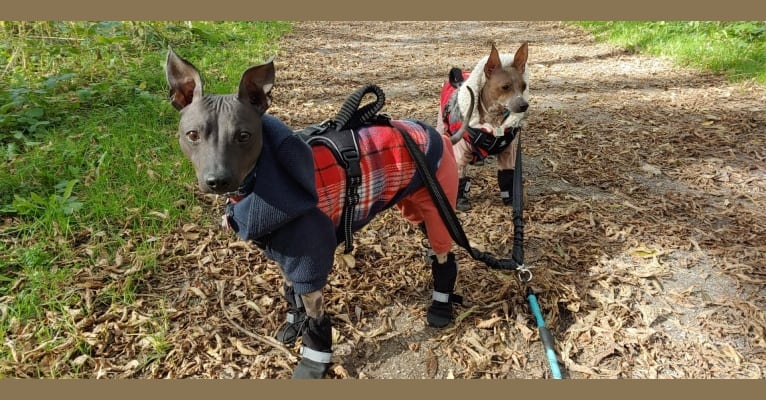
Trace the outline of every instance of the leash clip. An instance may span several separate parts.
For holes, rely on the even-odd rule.
[[[531,280],[533,276],[532,272],[530,271],[528,267],[523,264],[522,264],[517,267],[517,275],[519,279],[522,283],[529,283]]]

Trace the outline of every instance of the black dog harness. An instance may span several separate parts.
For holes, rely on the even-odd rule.
[[[362,184],[362,173],[358,138],[354,130],[366,123],[372,122],[385,103],[385,94],[380,88],[374,85],[366,85],[349,96],[334,119],[327,120],[317,125],[312,125],[295,133],[310,145],[322,144],[328,147],[338,162],[346,171],[346,182],[345,199],[341,216],[339,238],[342,237],[344,244],[344,254],[353,251],[353,217],[354,207],[361,201],[357,190]],[[368,93],[376,95],[376,100],[360,108],[361,99]]]
[[[463,137],[472,145],[473,151],[477,159],[484,159],[488,155],[495,155],[500,153],[506,149],[515,138],[521,127],[508,127],[504,132],[502,136],[497,136],[469,126],[466,130]],[[448,134],[456,132],[460,129],[464,121],[461,120],[460,115],[451,115],[450,110],[458,97],[452,95],[465,80],[470,73],[469,71],[463,71],[458,68],[451,68],[449,75],[449,85],[445,85],[442,91],[441,99],[445,100],[442,112],[444,126]],[[511,113],[506,110],[505,118]]]
[[[359,147],[356,135],[352,129],[343,129],[332,124],[322,124],[308,127],[296,133],[304,139],[309,145],[322,144],[328,147],[338,162],[346,170],[346,183],[345,198],[340,225],[341,233],[345,246],[344,253],[348,253],[353,250],[352,235],[353,214],[354,208],[361,200],[357,189],[362,185],[362,174]]]

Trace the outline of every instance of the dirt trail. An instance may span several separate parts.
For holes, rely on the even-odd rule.
[[[766,163],[765,91],[762,87],[728,83],[718,77],[672,66],[664,60],[630,54],[594,41],[583,31],[554,22],[301,23],[284,42],[277,60],[279,70],[274,112],[298,128],[331,117],[346,95],[364,83],[377,83],[387,94],[386,112],[397,118],[413,117],[435,124],[439,90],[450,66],[471,68],[494,40],[501,52],[513,52],[522,41],[530,41],[531,109],[523,138],[525,176],[528,180],[529,203],[526,212],[527,262],[536,268],[534,280],[566,368],[573,377],[762,377],[766,363],[764,303]],[[541,346],[516,282],[486,271],[464,257],[460,279],[461,291],[474,302],[455,331],[442,333],[421,326],[429,276],[420,270],[411,289],[408,272],[395,269],[385,273],[392,282],[376,289],[393,294],[383,306],[384,316],[371,315],[370,330],[385,321],[394,321],[390,336],[356,342],[341,363],[352,376],[387,377],[543,377],[549,374]],[[509,215],[496,196],[493,165],[473,170],[475,186],[471,193],[477,208],[462,217],[471,238],[500,253],[509,249]],[[359,270],[380,271],[385,255],[372,254],[356,263]],[[406,228],[388,218],[370,228],[378,238],[392,227]],[[357,285],[339,281],[338,294],[351,308],[354,303],[344,292],[358,292]],[[398,253],[416,252],[406,240],[388,247]]]
[[[530,111],[522,136],[529,205],[525,208],[526,261],[534,270],[533,281],[563,365],[571,378],[762,378],[766,369],[766,290],[766,150],[766,89],[755,85],[726,83],[722,78],[673,66],[664,60],[627,53],[593,41],[585,32],[556,22],[302,22],[281,42],[272,112],[297,129],[333,116],[346,96],[365,83],[377,83],[387,95],[385,112],[396,118],[416,118],[435,124],[440,88],[451,66],[471,68],[494,40],[501,52],[513,52],[522,41],[529,41]],[[386,212],[357,235],[353,268],[338,260],[330,282],[328,308],[337,321],[334,378],[545,378],[551,375],[522,292],[513,275],[488,271],[461,251],[458,290],[471,303],[460,309],[457,325],[438,331],[423,324],[430,295],[430,275],[420,242],[422,237],[394,212]],[[215,228],[213,220],[189,224],[161,242],[165,245],[156,272],[138,286],[135,309],[98,308],[87,319],[75,320],[79,336],[92,345],[92,358],[78,359],[80,370],[92,377],[149,377],[284,378],[290,375],[297,349],[280,350],[256,340],[252,335],[271,336],[283,319],[279,272],[256,249]],[[473,211],[460,215],[471,241],[501,255],[510,253],[511,216],[496,194],[494,164],[471,169]],[[101,278],[82,274],[78,285],[91,289]],[[212,207],[221,207],[220,199],[200,197]],[[234,328],[232,320],[250,333]]]

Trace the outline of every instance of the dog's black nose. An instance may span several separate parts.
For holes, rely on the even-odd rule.
[[[206,184],[210,189],[215,191],[228,189],[231,180],[226,177],[216,176],[208,176],[205,181]]]
[[[519,106],[520,113],[521,112],[525,112],[528,108],[528,103],[524,103]]]

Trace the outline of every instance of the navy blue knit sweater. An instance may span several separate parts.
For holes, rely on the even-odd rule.
[[[313,154],[310,147],[285,124],[269,114],[263,114],[263,149],[254,173],[255,184],[251,192],[236,203],[227,205],[227,215],[231,226],[242,239],[257,241],[268,257],[279,264],[287,277],[293,283],[296,294],[304,294],[321,289],[326,283],[337,243],[335,228],[331,220],[317,208],[317,195],[315,185]]]
[[[229,224],[243,240],[254,240],[265,252],[267,257],[279,264],[287,278],[292,282],[296,293],[303,294],[318,290],[325,286],[333,261],[335,250],[339,242],[338,229],[331,218],[318,207],[318,199],[315,177],[315,155],[310,146],[281,121],[267,113],[262,116],[263,149],[254,172],[250,174],[244,197],[226,207]],[[385,203],[369,198],[368,213],[354,213],[353,229],[359,229],[377,213],[393,205],[402,198],[423,185],[413,166],[402,187],[395,187],[396,194]],[[396,145],[376,147],[375,141],[367,142],[365,162],[369,164],[367,171],[369,188],[363,192],[369,195],[383,190],[387,180],[378,177],[378,181],[373,177],[385,170],[386,151],[406,151]],[[443,153],[441,136],[432,127],[417,123],[426,132],[427,142],[426,159],[430,168],[436,169]],[[376,135],[376,131],[369,130],[364,135]]]

